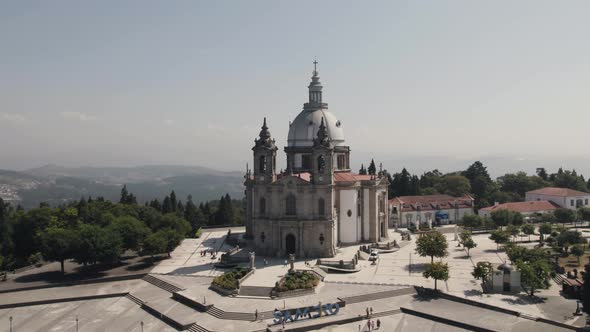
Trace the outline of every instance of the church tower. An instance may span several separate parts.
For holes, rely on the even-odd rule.
[[[312,149],[312,168],[311,172],[314,185],[315,184],[333,184],[333,150],[323,118],[322,117],[316,139],[314,141],[314,145]]]
[[[254,181],[257,183],[273,183],[276,179],[276,153],[277,149],[274,138],[273,140],[267,126],[266,119],[265,117],[264,120],[263,125],[259,134],[259,138],[255,140],[255,146],[252,148],[254,157],[254,167],[253,171]]]

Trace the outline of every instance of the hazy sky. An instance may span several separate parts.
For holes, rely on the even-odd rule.
[[[325,102],[342,122],[355,166],[373,155],[392,171],[410,163],[415,157],[458,161],[466,165],[475,159],[505,157],[511,160],[551,160],[557,165],[575,156],[588,157],[590,82],[590,1],[350,1],[29,1],[0,1],[0,168],[21,169],[52,163],[70,165],[128,166],[146,164],[179,164],[211,166],[229,170],[243,169],[251,157],[251,149],[264,115],[279,146],[283,166],[288,122],[298,114],[306,100],[313,59],[317,55]],[[563,166],[590,170],[586,159]],[[445,169],[442,165],[426,161],[416,167]]]

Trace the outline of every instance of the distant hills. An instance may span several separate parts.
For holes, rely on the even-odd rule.
[[[47,202],[51,204],[58,204],[90,196],[94,197],[102,196],[106,199],[117,201],[119,197],[121,188],[124,185],[142,202],[156,198],[161,199],[173,189],[178,197],[184,200],[190,193],[196,203],[219,198],[223,194],[228,193],[234,198],[241,198],[243,194],[243,174],[239,172],[225,172],[198,166],[157,165],[153,166],[123,167],[67,167],[56,165],[47,165],[40,167],[20,172],[7,170],[0,170],[0,197],[15,204],[20,204],[26,208],[36,207],[42,202]]]

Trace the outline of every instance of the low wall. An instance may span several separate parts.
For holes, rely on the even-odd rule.
[[[207,305],[205,305],[190,298],[176,292],[172,293],[172,295],[173,299],[190,307],[199,311],[204,312],[206,311],[213,306],[213,304]]]
[[[0,294],[5,293],[34,290],[41,289],[57,287],[63,287],[79,285],[88,284],[109,282],[129,280],[137,279],[141,279],[149,273],[140,273],[138,274],[123,275],[108,277],[92,279],[82,280],[75,280],[59,283],[38,285],[36,286],[27,286],[19,288],[11,289],[0,290]]]
[[[78,301],[91,300],[108,298],[121,297],[126,296],[129,292],[124,292],[122,293],[102,294],[96,295],[84,296],[64,298],[58,298],[36,301],[32,301],[0,305],[0,309],[14,308],[19,307],[25,307],[29,306],[50,304],[57,303],[69,302]]]
[[[254,275],[255,269],[251,269],[245,276],[238,280],[238,290],[241,285],[242,285],[245,280],[249,278],[253,273]]]
[[[238,289],[233,290],[229,290],[212,283],[208,288],[220,294],[225,296],[236,295],[238,294]]]
[[[315,294],[315,287],[314,287],[310,289],[298,289],[290,291],[285,291],[283,292],[273,291],[271,295],[279,298],[283,298],[301,296],[306,295]]]

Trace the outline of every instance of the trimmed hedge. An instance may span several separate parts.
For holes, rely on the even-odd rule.
[[[246,275],[249,271],[248,269],[240,267],[233,270],[227,272],[222,275],[215,278],[211,283],[228,290],[234,290],[238,288],[238,281]]]
[[[306,271],[295,271],[297,272],[290,273],[277,285],[276,290],[280,292],[290,291],[300,289],[309,289],[313,288],[319,284],[320,280],[318,276],[314,273]]]

